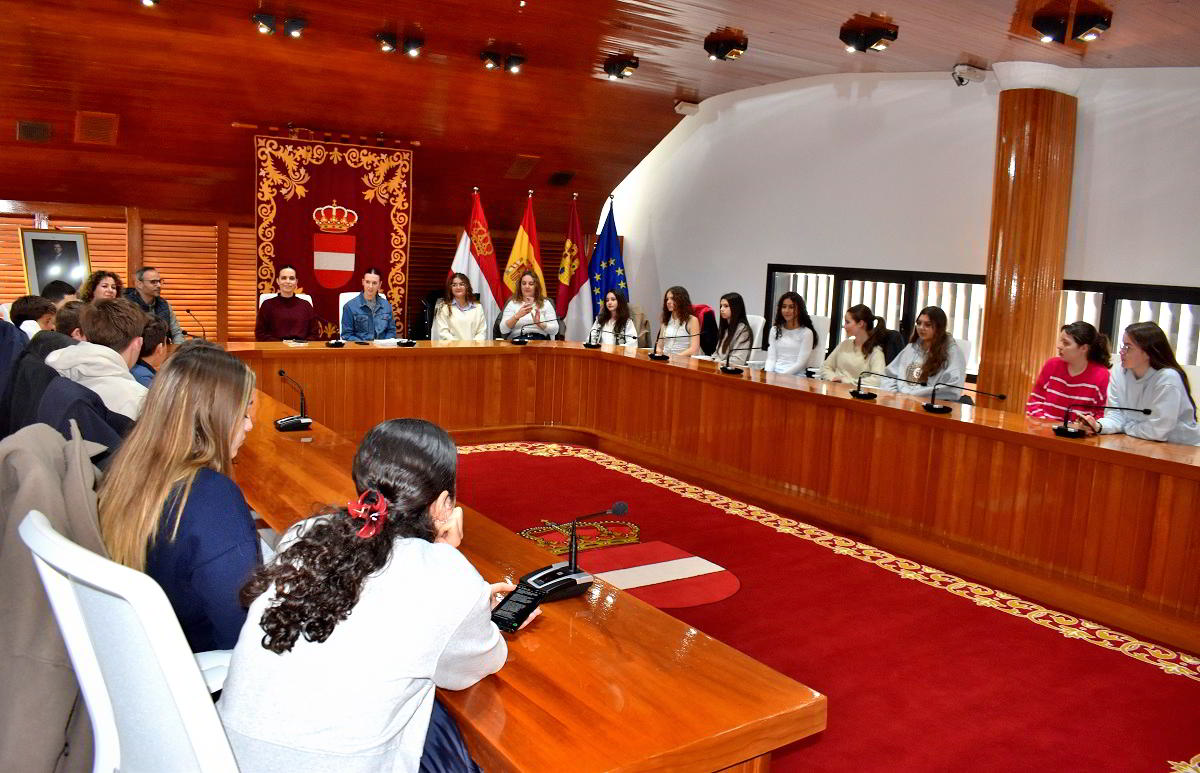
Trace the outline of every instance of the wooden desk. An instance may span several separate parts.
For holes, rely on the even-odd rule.
[[[465,691],[441,691],[441,699],[460,723],[474,757],[488,771],[552,771],[723,770],[766,771],[771,750],[825,729],[826,697],[599,580],[585,596],[544,606],[543,616],[517,635],[507,635],[510,656],[503,670]],[[341,503],[355,496],[349,472],[356,444],[317,424],[311,433],[275,433],[271,421],[292,411],[269,397],[261,395],[253,429],[237,457],[236,478],[251,506],[278,530],[310,514],[314,504]],[[466,509],[463,552],[487,580],[511,579],[558,559],[478,513]]]
[[[506,343],[438,343],[408,349],[232,344],[228,348],[257,370],[261,390],[296,406],[295,392],[276,375],[280,367],[306,385],[310,414],[338,431],[356,438],[384,417],[417,416],[439,423],[461,442],[540,440],[593,447],[800,519],[822,524],[893,552],[1197,653],[1200,644],[1200,449],[1114,436],[1069,441],[1019,414],[956,405],[949,416],[927,414],[913,398],[883,393],[875,402],[853,401],[848,386],[752,371],[738,377],[720,375],[712,362],[677,358],[662,364],[617,349],[585,350],[579,344],[539,342],[518,348]]]

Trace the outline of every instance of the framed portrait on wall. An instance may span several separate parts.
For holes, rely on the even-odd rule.
[[[78,289],[90,274],[90,264],[86,233],[48,229],[20,228],[27,293],[38,295],[50,281],[63,280]]]

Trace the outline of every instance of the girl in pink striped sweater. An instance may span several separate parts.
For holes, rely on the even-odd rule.
[[[1061,421],[1067,408],[1072,405],[1085,404],[1092,406],[1104,406],[1110,377],[1111,357],[1108,339],[1089,323],[1081,321],[1062,326],[1057,345],[1058,356],[1049,359],[1043,366],[1035,381],[1026,406],[1026,414],[1032,418]],[[1079,411],[1087,411],[1096,416],[1103,416],[1103,411],[1081,407],[1072,410],[1072,418]]]

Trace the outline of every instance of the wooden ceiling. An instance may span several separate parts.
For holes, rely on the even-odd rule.
[[[426,3],[368,0],[164,0],[150,9],[133,0],[0,0],[0,196],[9,199],[135,205],[153,208],[245,213],[253,211],[253,135],[292,125],[353,142],[399,144],[415,150],[414,223],[452,226],[466,219],[470,186],[480,186],[489,220],[496,229],[517,226],[526,189],[535,188],[540,229],[561,232],[569,193],[578,191],[584,220],[593,223],[606,194],[680,119],[671,109],[677,96],[700,100],[727,91],[805,76],[843,72],[949,71],[954,63],[1023,59],[1086,67],[1200,66],[1200,3],[1193,0],[1112,0],[1114,27],[1097,42],[1077,49],[1039,44],[1017,29],[1032,0],[892,0],[882,8],[848,0],[532,0],[444,0]],[[886,53],[847,55],[836,37],[840,26],[853,13],[886,12],[900,27],[899,39]],[[120,135],[115,148],[74,142],[76,111],[117,113]],[[700,44],[717,27],[742,28],[750,39],[749,52],[737,62],[709,61]],[[301,39],[257,34],[248,17],[259,10],[305,18],[309,25]],[[375,32],[421,29],[427,43],[420,58],[379,52]],[[490,44],[521,51],[528,60],[520,75],[484,70],[478,53]],[[599,69],[606,54],[628,51],[640,57],[641,67],[628,81],[608,82]],[[41,144],[14,140],[17,120],[50,122],[53,136]],[[539,158],[523,180],[504,177],[520,154]],[[575,173],[570,185],[554,188],[547,179],[559,170]]]

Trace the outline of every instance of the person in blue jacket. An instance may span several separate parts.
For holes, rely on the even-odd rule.
[[[343,308],[341,322],[341,336],[344,340],[357,341],[369,341],[379,339],[396,339],[396,325],[390,304],[379,291],[381,286],[381,274],[376,267],[366,269],[362,278],[363,292],[348,301]]]
[[[173,354],[155,376],[140,417],[114,457],[99,490],[99,524],[102,538],[112,560],[147,573],[162,587],[194,652],[233,648],[247,615],[239,591],[261,563],[259,539],[251,512],[232,474],[233,460],[252,426],[255,374],[238,359],[208,342],[188,341]]]

